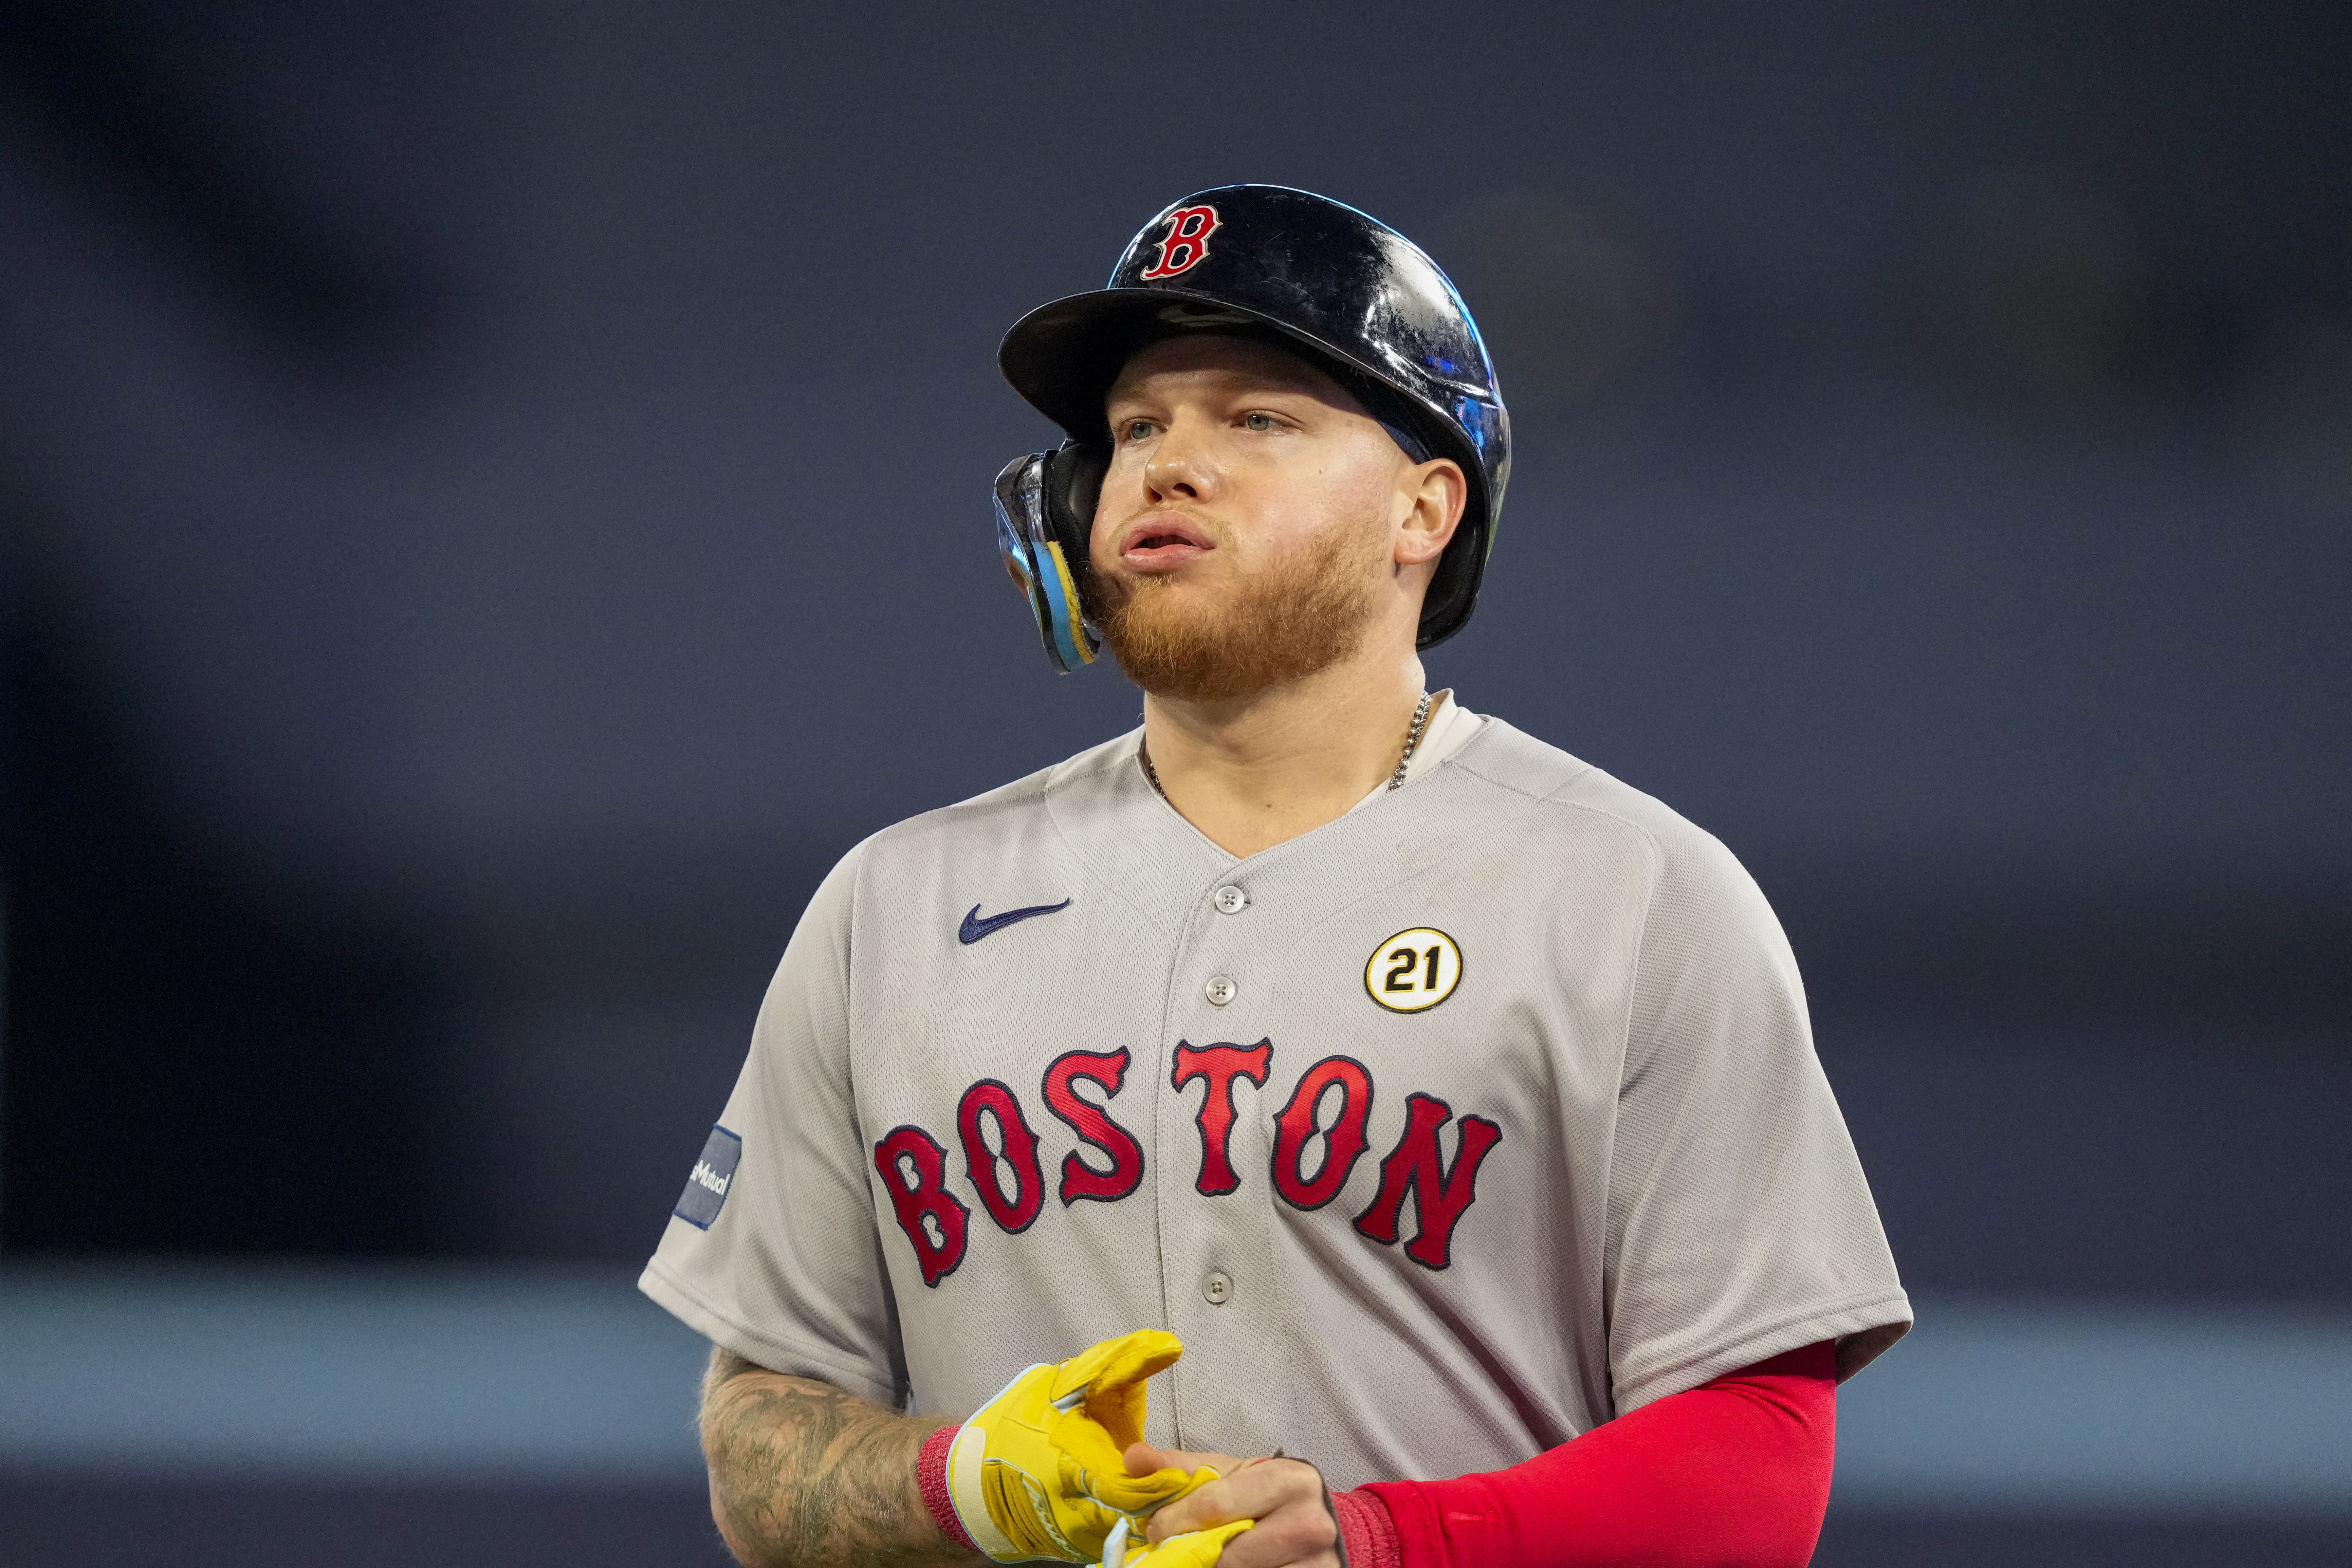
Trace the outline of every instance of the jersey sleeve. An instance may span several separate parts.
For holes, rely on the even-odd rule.
[[[769,1370],[817,1379],[894,1408],[905,1403],[907,1381],[895,1308],[877,1231],[851,1079],[848,1001],[850,933],[860,853],[854,850],[821,885],[791,939],[759,1014],[746,1063],[639,1286],[653,1300],[713,1342]]]
[[[1662,837],[1635,971],[1609,1181],[1606,1279],[1612,1396],[1619,1414],[1799,1346],[1831,1339],[1852,1343],[1848,1370],[1896,1336],[1912,1317],[1849,1133],[1814,1051],[1795,958],[1762,893],[1726,847],[1681,824],[1683,832]]]

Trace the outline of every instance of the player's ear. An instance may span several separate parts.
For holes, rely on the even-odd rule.
[[[1460,465],[1452,458],[1439,458],[1401,469],[1399,482],[1409,507],[1399,527],[1394,557],[1400,565],[1433,564],[1440,557],[1458,529],[1467,500],[1467,481]]]

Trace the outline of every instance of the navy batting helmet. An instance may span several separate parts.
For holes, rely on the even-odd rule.
[[[1099,642],[1082,603],[1092,519],[1111,448],[1104,400],[1120,369],[1138,349],[1159,338],[1194,330],[1270,330],[1343,383],[1415,458],[1451,457],[1463,466],[1469,491],[1461,524],[1440,562],[1421,613],[1417,646],[1425,649],[1458,630],[1471,616],[1510,469],[1509,424],[1490,360],[1469,310],[1442,269],[1402,236],[1355,209],[1307,191],[1242,184],[1200,192],[1165,208],[1125,248],[1105,289],[1056,300],[1026,314],[1003,338],[998,359],[1008,382],[1070,437],[1058,451],[1024,455],[1007,465],[995,484],[1000,543],[1009,567],[1028,591],[1049,659],[1065,673],[1093,660]]]

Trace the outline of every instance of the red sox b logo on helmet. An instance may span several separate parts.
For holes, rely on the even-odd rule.
[[[1201,205],[1179,207],[1170,214],[1168,237],[1159,242],[1160,257],[1153,266],[1139,275],[1142,279],[1151,280],[1172,277],[1189,269],[1209,256],[1208,237],[1222,223],[1214,205]]]

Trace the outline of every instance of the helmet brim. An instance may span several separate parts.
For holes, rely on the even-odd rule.
[[[1129,357],[1154,341],[1195,331],[1264,329],[1308,351],[1308,358],[1339,367],[1343,383],[1363,380],[1386,389],[1390,398],[1414,409],[1414,431],[1443,417],[1419,409],[1417,400],[1378,367],[1363,363],[1345,348],[1250,307],[1174,287],[1104,289],[1055,300],[1027,313],[1007,331],[999,348],[1000,369],[1015,390],[1075,439],[1100,442],[1108,438],[1104,405],[1108,392]],[[1475,467],[1477,455],[1454,450],[1464,444],[1457,435],[1432,429],[1433,448]]]

